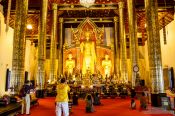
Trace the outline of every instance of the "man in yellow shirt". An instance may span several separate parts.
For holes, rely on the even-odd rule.
[[[62,110],[63,112],[63,116],[69,116],[69,110],[68,101],[69,101],[68,94],[69,90],[70,92],[70,87],[66,84],[66,80],[67,79],[63,78],[61,79],[61,83],[57,85],[57,95],[55,100],[56,102],[56,116],[62,116]]]

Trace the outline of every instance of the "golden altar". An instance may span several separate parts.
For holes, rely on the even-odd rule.
[[[105,30],[104,26],[102,27],[98,27],[91,19],[87,18],[81,23],[80,23],[78,27],[76,28],[71,28],[71,40],[65,41],[64,45],[63,56],[63,71],[65,75],[69,72],[68,71],[64,62],[66,62],[68,59],[69,54],[72,54],[72,60],[76,61],[75,62],[75,66],[73,70],[72,75],[76,75],[80,74],[84,76],[82,77],[87,77],[87,75],[98,74],[102,75],[103,78],[106,78],[106,76],[110,76],[113,75],[114,69],[114,46],[110,45],[105,45],[104,38],[105,34]],[[108,71],[109,75],[105,74],[105,69],[102,63],[105,58],[106,54],[108,56],[110,63],[111,67],[110,65]],[[68,41],[71,41],[69,45],[68,46]],[[112,38],[108,38],[106,39],[110,39]],[[90,80],[89,83],[91,83]],[[89,75],[88,78],[90,77]]]

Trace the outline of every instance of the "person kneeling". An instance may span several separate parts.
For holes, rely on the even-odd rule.
[[[134,99],[131,99],[131,108],[132,110],[136,109],[136,104]]]
[[[94,98],[93,106],[94,105],[101,105],[100,98],[100,97],[99,93],[95,93]]]
[[[147,100],[144,92],[142,92],[142,95],[140,99],[140,109],[142,110],[146,110],[147,108]]]
[[[89,93],[86,98],[86,111],[87,113],[94,112],[93,103],[93,99],[91,95]]]
[[[78,105],[78,96],[76,92],[74,92],[73,95],[72,99],[73,105]]]

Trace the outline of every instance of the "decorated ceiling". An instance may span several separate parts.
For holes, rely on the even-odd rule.
[[[127,4],[127,0],[95,0],[94,4],[88,8],[81,6],[79,0],[48,0],[49,3],[48,8],[47,29],[47,33],[49,36],[51,29],[51,4],[53,3],[57,3],[58,5],[58,18],[63,17],[65,22],[64,23],[64,27],[78,26],[82,20],[88,17],[92,19],[93,19],[97,26],[101,27],[104,26],[112,27],[113,26],[113,22],[112,21],[115,16],[118,16],[118,2],[120,1],[124,1],[125,3],[125,23],[126,33],[128,33],[128,23]],[[172,0],[157,0],[158,2],[158,13],[159,23],[160,29],[164,27],[172,21],[174,20],[174,1]],[[29,6],[27,24],[32,24],[33,28],[32,30],[27,30],[27,34],[25,34],[29,36],[33,35],[37,35],[38,33],[39,16],[41,3],[42,0],[29,0]],[[146,34],[145,23],[145,15],[144,0],[135,0],[135,5],[137,18],[138,32]],[[15,1],[17,0],[12,0],[12,2],[9,21],[9,25],[14,28],[15,10]],[[7,17],[8,0],[2,0],[1,3],[4,7],[4,14],[7,20]]]

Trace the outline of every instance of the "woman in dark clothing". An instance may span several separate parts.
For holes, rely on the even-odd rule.
[[[78,105],[78,96],[76,92],[74,92],[72,98],[73,105]]]
[[[147,106],[147,99],[144,92],[142,92],[142,95],[140,99],[140,108],[144,110],[146,110]]]
[[[92,104],[96,105],[100,105],[101,104],[100,100],[100,96],[99,93],[95,93],[94,98],[94,103]]]
[[[136,95],[136,93],[134,89],[131,89],[130,93],[131,91],[131,109],[136,109],[136,104],[134,99]]]
[[[88,94],[86,98],[86,111],[87,113],[92,112],[94,112],[93,104],[93,100],[92,95]]]
[[[136,93],[134,89],[131,89],[130,93],[131,91],[131,98],[134,98],[136,95]]]

